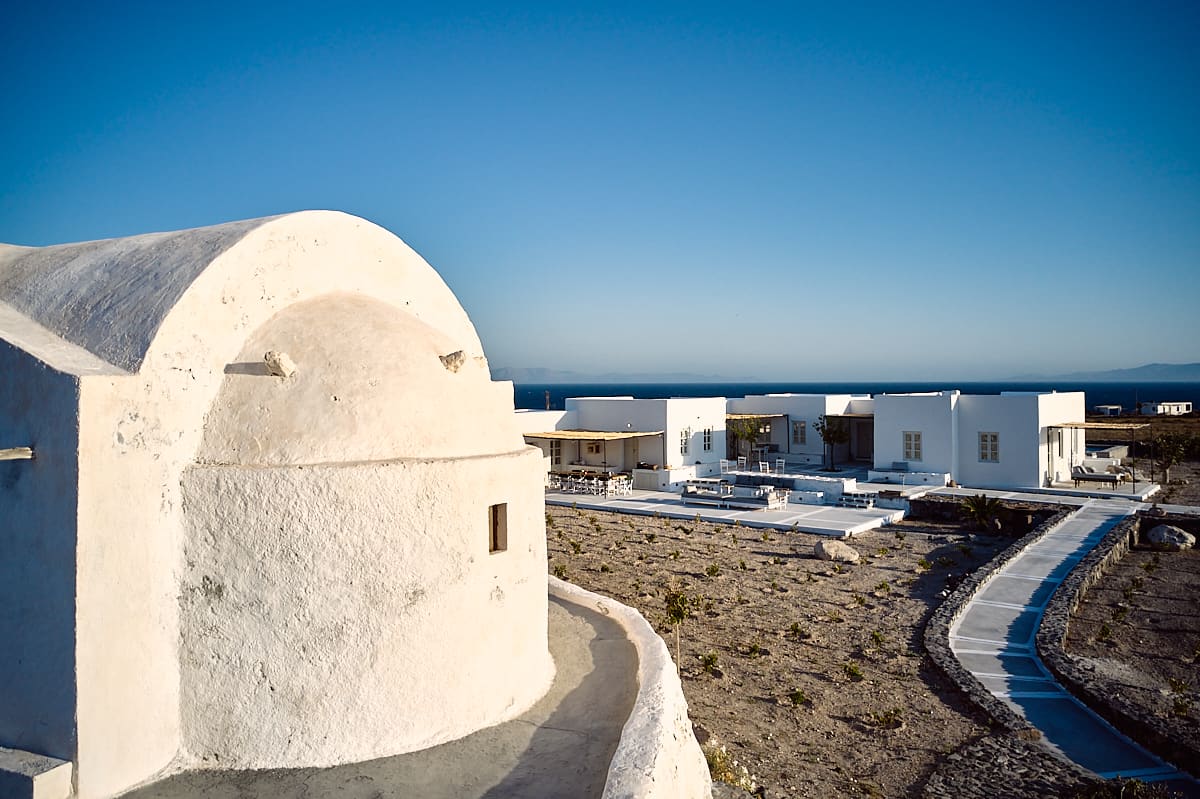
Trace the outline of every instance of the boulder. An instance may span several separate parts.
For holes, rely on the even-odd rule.
[[[854,548],[838,540],[820,540],[815,544],[814,549],[816,557],[823,560],[854,564],[859,562],[861,556]]]
[[[1146,537],[1147,543],[1165,549],[1179,551],[1194,548],[1196,541],[1195,536],[1180,528],[1172,525],[1160,524],[1149,531]]]

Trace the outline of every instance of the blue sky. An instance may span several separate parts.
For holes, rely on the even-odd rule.
[[[487,5],[301,2],[273,4],[28,4],[6,10],[0,43],[0,242],[37,245],[184,228],[308,208],[334,208],[361,215],[397,233],[438,269],[472,316],[493,365],[608,371],[683,371],[768,380],[967,380],[1200,359],[1200,3],[705,4]]]

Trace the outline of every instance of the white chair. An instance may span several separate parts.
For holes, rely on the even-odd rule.
[[[759,461],[758,466],[761,473],[767,474],[771,474],[770,464],[766,461]]]
[[[747,457],[743,456],[739,456],[737,459],[737,467],[738,471],[748,471],[748,466]]]
[[[720,469],[720,473],[724,474],[728,472],[730,463],[728,459],[720,459],[719,463]]]
[[[778,475],[783,475],[785,472],[785,467],[786,463],[784,459],[777,459],[775,463],[775,473]]]

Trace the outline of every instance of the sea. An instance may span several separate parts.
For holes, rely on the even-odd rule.
[[[921,392],[957,389],[966,394],[995,394],[1005,391],[1084,391],[1088,413],[1097,405],[1120,405],[1127,414],[1135,409],[1138,402],[1159,401],[1191,401],[1196,409],[1200,409],[1200,382],[1152,382],[1134,383],[1112,382],[1029,381],[1025,382],[827,382],[771,383],[753,382],[731,383],[623,383],[515,384],[515,406],[519,409],[546,409],[563,409],[566,397],[631,396],[638,398],[701,397],[719,396],[729,398],[772,393],[833,394],[867,394]]]

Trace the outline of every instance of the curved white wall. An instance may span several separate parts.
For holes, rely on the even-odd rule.
[[[401,461],[296,467],[196,466],[183,476],[188,523],[180,600],[182,618],[181,685],[184,747],[190,758],[210,766],[252,768],[343,763],[424,748],[518,715],[545,693],[554,672],[546,640],[545,544],[540,489],[541,458],[534,449],[512,454],[442,461]],[[488,505],[507,502],[509,537],[507,551],[488,553]]]
[[[286,753],[318,762],[444,739],[514,713],[543,687],[549,667],[544,638],[544,556],[512,544],[543,532],[540,512],[518,510],[540,495],[537,452],[528,457],[533,477],[526,477],[524,445],[512,419],[511,383],[491,383],[479,338],[466,314],[437,272],[392,233],[347,214],[317,211],[178,232],[40,249],[6,248],[0,253],[0,299],[45,329],[57,348],[71,341],[105,368],[70,368],[59,403],[78,407],[78,464],[38,459],[39,470],[58,470],[78,484],[77,525],[62,545],[75,553],[74,595],[58,597],[74,608],[75,730],[54,733],[53,751],[74,749],[79,799],[111,796],[180,763],[182,744],[203,751],[216,728],[230,721],[195,707],[198,661],[184,662],[195,653],[236,659],[224,636],[230,629],[250,630],[250,607],[222,608],[221,625],[200,636],[202,616],[180,614],[180,596],[189,597],[199,564],[226,566],[222,547],[195,549],[209,510],[259,527],[298,504],[320,495],[320,486],[299,487],[286,464],[313,463],[340,470],[330,484],[340,503],[393,471],[384,462],[487,461],[506,491],[484,496],[484,479],[457,488],[447,480],[409,483],[414,506],[454,507],[475,525],[490,573],[470,571],[459,588],[405,618],[433,630],[432,616],[445,612],[444,643],[457,647],[460,619],[478,641],[480,618],[533,630],[514,639],[522,646],[541,634],[539,653],[504,650],[501,657],[524,663],[519,684],[506,698],[498,687],[508,675],[489,666],[489,693],[470,708],[421,701],[411,729],[352,745],[335,742]],[[317,366],[310,360],[286,387],[246,371],[263,356],[256,335],[302,321],[325,324],[336,317],[354,333],[337,340],[336,357]],[[423,554],[429,586],[451,575],[445,562],[464,556],[465,522]],[[486,556],[486,510],[469,509],[485,501],[511,503],[507,555]],[[537,582],[540,611],[519,608],[527,596],[518,588],[500,619],[475,589]],[[184,482],[190,492],[216,491],[220,497],[258,497],[262,505],[247,508],[191,499],[190,510],[211,506],[195,517],[184,512]],[[288,718],[279,702],[255,709],[263,737],[278,743]],[[317,399],[331,385],[357,390],[357,411],[344,412]],[[316,355],[338,331],[312,331],[297,344],[267,347]],[[376,500],[362,513],[377,537],[392,499]],[[358,313],[394,325],[376,341],[352,318]],[[319,531],[298,528],[255,543],[280,545],[290,535],[313,544]],[[243,762],[263,762],[265,746],[246,740],[236,745]],[[354,707],[352,696],[316,681],[315,693]],[[349,651],[364,657],[373,629],[362,628]],[[243,674],[225,687],[260,702]],[[463,352],[459,372],[446,371],[437,356]],[[334,574],[310,574],[313,588],[336,585]],[[285,579],[262,560],[255,579]],[[352,677],[390,696],[372,672]],[[368,535],[345,520],[340,541]],[[298,411],[303,427],[270,415]],[[224,420],[213,437],[204,432],[209,417]],[[470,678],[480,667],[467,659],[461,672]],[[236,589],[260,597],[250,582],[240,581]],[[282,608],[262,608],[268,618],[280,620]],[[443,670],[443,686],[459,679]],[[377,662],[382,674],[398,664]],[[270,397],[279,388],[295,396]]]

